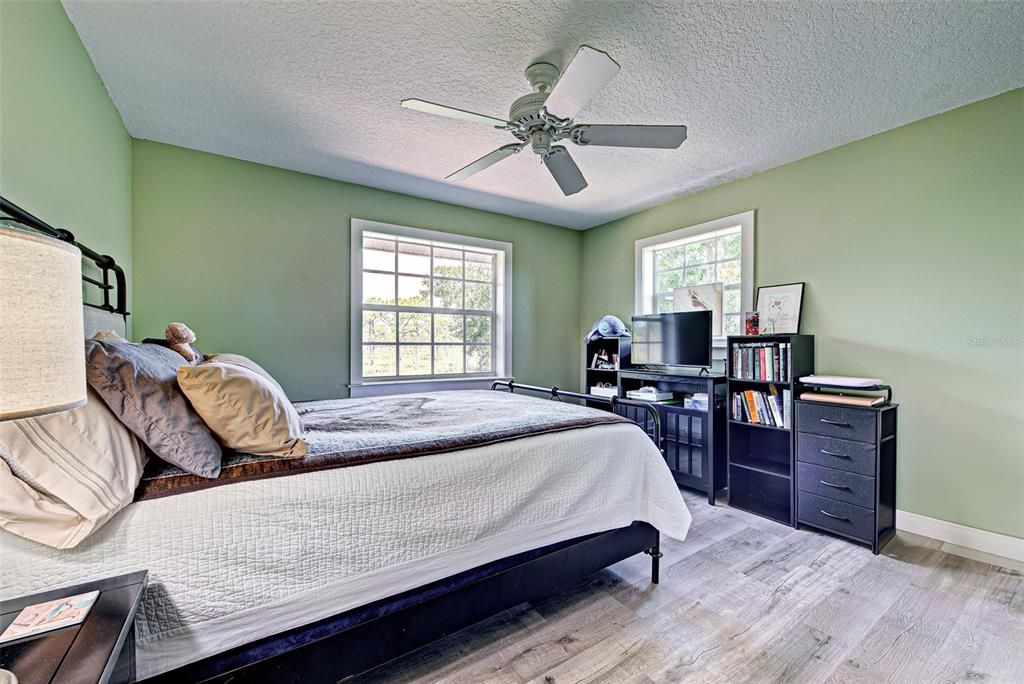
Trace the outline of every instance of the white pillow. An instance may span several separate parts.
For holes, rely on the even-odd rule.
[[[73,548],[131,501],[142,475],[146,455],[140,442],[114,415],[102,400],[90,388],[87,404],[81,408],[57,414],[0,423],[0,492],[0,527],[12,533],[55,548]]]

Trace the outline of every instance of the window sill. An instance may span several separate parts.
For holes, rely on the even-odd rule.
[[[418,380],[407,380],[368,382],[348,385],[350,398],[355,398],[437,391],[489,389],[494,381],[509,381],[512,377],[493,376],[491,377],[476,377]]]

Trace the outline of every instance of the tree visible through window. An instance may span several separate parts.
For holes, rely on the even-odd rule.
[[[694,306],[710,308],[717,311],[717,287],[703,287],[691,293],[679,288],[721,284],[721,331],[714,333],[713,346],[724,350],[726,336],[741,333],[742,312],[753,309],[755,211],[750,210],[636,240],[635,245],[635,312],[645,314],[672,312],[678,310],[692,310]]]
[[[736,226],[653,248],[652,273],[649,280],[653,285],[653,310],[659,313],[674,312],[674,290],[681,287],[721,282],[723,286],[723,326],[725,335],[740,335],[741,299],[741,226]]]
[[[407,379],[495,374],[497,292],[499,256],[495,251],[411,239],[379,233],[364,232],[362,240],[362,333],[361,368],[364,379]]]

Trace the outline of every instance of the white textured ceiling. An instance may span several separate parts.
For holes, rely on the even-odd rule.
[[[65,0],[64,4],[132,136],[576,228],[590,227],[659,203],[1024,85],[1024,2],[746,2],[478,1],[238,2]],[[399,107],[400,98],[416,97],[504,118],[513,99],[530,91],[521,71],[540,58],[563,66],[581,42],[608,51],[623,70],[577,119],[589,123],[688,124],[689,140],[676,151],[569,147],[591,185],[575,196],[563,197],[537,156],[525,151],[462,183],[445,183],[442,177],[513,139],[510,134],[476,124],[439,118]]]

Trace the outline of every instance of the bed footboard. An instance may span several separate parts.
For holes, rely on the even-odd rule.
[[[545,387],[523,384],[510,381],[496,381],[492,383],[491,390],[506,390],[511,393],[516,390],[548,395],[551,400],[559,401],[565,398],[606,404],[610,406],[613,412],[617,413],[616,408],[622,406],[631,406],[646,412],[650,418],[653,425],[653,439],[660,452],[663,447],[661,436],[660,416],[656,407],[647,402],[627,398],[609,397],[595,395],[562,390],[556,387]],[[641,424],[641,428],[647,430],[645,426]]]

